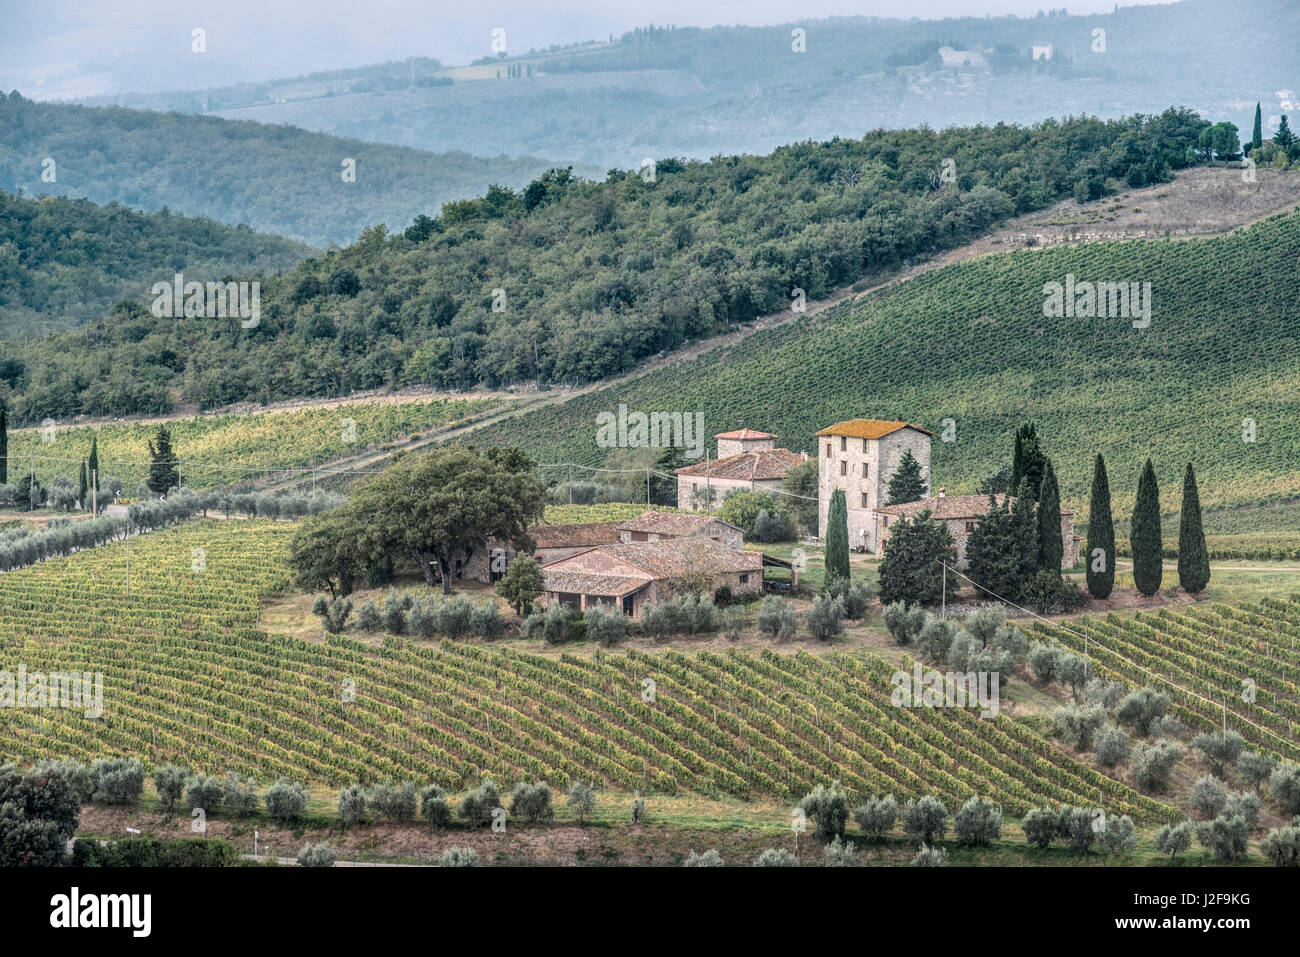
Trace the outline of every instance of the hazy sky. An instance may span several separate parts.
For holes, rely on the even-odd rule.
[[[215,3],[180,0],[132,0],[106,3],[83,0],[0,0],[0,89],[17,89],[34,98],[71,97],[104,93],[195,88],[266,79],[421,55],[456,64],[489,54],[492,28],[505,28],[509,53],[616,34],[650,22],[683,26],[761,25],[837,15],[939,18],[969,15],[1028,15],[1057,4],[1076,14],[1110,12],[1115,0],[735,0],[551,0],[547,3],[500,0],[478,3],[407,0],[221,0]],[[198,26],[206,30],[206,53],[191,53],[191,31]],[[1123,0],[1124,7],[1153,0]]]

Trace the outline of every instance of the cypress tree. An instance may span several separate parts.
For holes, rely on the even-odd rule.
[[[1018,601],[1035,576],[1038,566],[1039,537],[1033,499],[1026,495],[1015,498],[1010,508],[1011,524],[1009,547],[1017,566],[1015,574],[1018,585],[1014,595],[1002,596]]]
[[[1262,144],[1262,112],[1260,103],[1257,102],[1252,138],[1252,152],[1261,148]]]
[[[1064,547],[1061,528],[1059,488],[1050,459],[1046,464],[1041,486],[1037,512],[1038,546],[1038,568],[1060,573]]]
[[[919,462],[910,449],[906,450],[888,484],[888,505],[894,505],[919,501],[924,497],[926,489]]]
[[[1009,600],[1017,600],[1034,572],[1037,562],[1037,534],[1026,535],[1024,507],[1015,513],[1006,499],[999,505],[991,495],[989,509],[968,536],[966,547],[967,574],[974,581],[993,594]],[[982,592],[978,596],[982,601],[992,597]]]
[[[828,508],[827,526],[824,558],[826,579],[828,583],[837,578],[842,578],[847,581],[850,577],[846,498],[843,489],[837,489],[833,492]]]
[[[87,465],[86,459],[82,459],[80,464],[79,485],[79,494],[78,501],[81,508],[85,510],[89,507]]]
[[[1202,516],[1197,485],[1192,465],[1189,461],[1185,470],[1179,534],[1178,557],[1178,572],[1180,586],[1192,595],[1203,591],[1210,578],[1209,558],[1202,525]]]
[[[7,409],[0,404],[0,484],[8,484],[8,447],[7,424]]]
[[[1149,597],[1158,592],[1162,577],[1163,550],[1157,482],[1152,463],[1148,458],[1141,474],[1138,485],[1135,505],[1130,527],[1130,538],[1135,586],[1142,595]]]
[[[88,469],[92,483],[97,491],[100,487],[98,474],[99,464],[97,448],[97,436],[92,436],[92,447],[88,462]]]
[[[1295,136],[1290,128],[1287,115],[1282,114],[1278,128],[1274,135],[1273,140],[1276,145],[1284,149],[1288,149],[1295,141]]]
[[[1116,557],[1114,532],[1107,473],[1101,453],[1096,456],[1092,486],[1085,559],[1087,588],[1092,596],[1098,599],[1106,599],[1113,589]]]
[[[1035,425],[1027,422],[1017,430],[1009,486],[1010,494],[1014,495],[1027,494],[1032,502],[1037,502],[1047,459],[1040,448]]]
[[[1015,437],[1010,476],[1008,483],[1008,494],[1015,494],[1024,469],[1024,451],[1022,435],[1023,427],[1017,430]]]
[[[155,494],[164,495],[172,488],[179,484],[179,475],[171,442],[171,436],[165,425],[160,425],[156,435],[156,446],[153,440],[147,444],[152,459],[146,484]]]

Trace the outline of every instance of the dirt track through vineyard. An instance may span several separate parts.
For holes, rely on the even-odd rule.
[[[421,388],[343,398],[294,400],[265,407],[235,406],[221,411],[255,414],[305,407],[331,408],[355,402],[393,403],[420,399],[494,397],[510,400],[508,407],[446,429],[434,429],[415,439],[395,443],[387,450],[363,452],[335,460],[321,470],[367,471],[381,467],[393,451],[411,451],[467,437],[480,429],[591,392],[624,385],[664,367],[739,343],[755,334],[811,318],[849,300],[856,301],[942,267],[1001,252],[1110,241],[1203,238],[1224,235],[1290,209],[1300,209],[1300,174],[1263,169],[1254,171],[1255,182],[1245,182],[1242,169],[1197,167],[1179,174],[1172,183],[1130,190],[1082,206],[1072,200],[1062,201],[1043,211],[1022,215],[969,244],[924,261],[910,264],[860,288],[846,287],[821,300],[809,301],[803,313],[786,310],[759,318],[746,326],[656,355],[626,374],[575,387],[554,387],[546,391],[508,390],[441,393]],[[259,484],[267,490],[289,489],[311,479],[312,473],[292,472]],[[152,423],[192,416],[188,413],[138,420]]]

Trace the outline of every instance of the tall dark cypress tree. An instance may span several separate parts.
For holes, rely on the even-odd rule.
[[[89,507],[89,490],[86,459],[82,459],[80,465],[78,502],[82,510],[87,510]]]
[[[828,583],[837,578],[849,579],[850,575],[846,498],[843,489],[835,489],[829,503],[825,547],[825,576]]]
[[[1017,575],[1019,586],[1014,595],[1002,596],[1012,600],[1019,600],[1035,576],[1038,566],[1038,546],[1039,538],[1033,499],[1026,495],[1015,498],[1010,510],[1011,523],[1009,552],[1016,557],[1019,567]]]
[[[8,484],[8,447],[7,424],[7,409],[0,404],[0,484]]]
[[[92,436],[92,447],[88,462],[88,468],[90,479],[97,491],[100,488],[98,471],[99,469],[99,462],[97,448],[97,436]]]
[[[1142,595],[1150,597],[1159,590],[1162,578],[1163,549],[1157,481],[1152,463],[1148,458],[1141,474],[1137,489],[1136,500],[1130,527],[1130,537],[1135,585]]]
[[[1037,511],[1038,547],[1038,568],[1060,574],[1064,551],[1061,524],[1059,488],[1050,460],[1048,460],[1043,475]]]
[[[1024,469],[1024,441],[1022,437],[1023,426],[1017,430],[1015,437],[1010,476],[1008,483],[1008,494],[1015,494]]]
[[[155,494],[164,495],[172,488],[179,484],[179,472],[171,441],[170,431],[164,425],[160,425],[156,435],[156,446],[153,440],[147,444],[152,459],[146,484]]]
[[[1096,457],[1092,486],[1085,559],[1087,587],[1091,595],[1098,599],[1106,599],[1113,589],[1116,557],[1114,531],[1107,472],[1100,452]]]
[[[1034,423],[1026,423],[1017,430],[1009,485],[1010,495],[1028,495],[1031,503],[1036,502],[1040,494],[1041,482],[1046,463],[1046,458],[1039,445]]]
[[[1197,485],[1192,465],[1189,461],[1185,470],[1179,534],[1178,557],[1179,585],[1192,595],[1203,591],[1210,578],[1209,558],[1202,523],[1202,516]]]
[[[1254,124],[1251,143],[1252,145],[1252,152],[1261,148],[1262,144],[1262,115],[1261,104],[1257,102]]]

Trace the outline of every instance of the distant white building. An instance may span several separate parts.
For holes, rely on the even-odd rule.
[[[1034,44],[1032,47],[1032,60],[1036,61],[1040,60],[1049,61],[1053,59],[1054,49],[1052,44]]]
[[[983,68],[987,66],[987,61],[983,52],[972,50],[958,50],[947,46],[938,48],[944,67],[959,67],[963,66]]]

